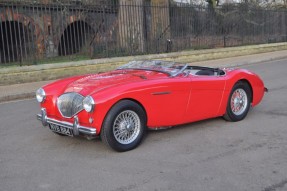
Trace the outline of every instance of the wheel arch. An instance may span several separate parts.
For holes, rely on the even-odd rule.
[[[127,101],[131,101],[135,103],[140,106],[143,110],[145,114],[146,120],[146,124],[148,120],[148,116],[145,108],[142,103],[135,99],[131,98],[122,98],[124,99],[120,99],[118,100],[114,103],[113,104],[106,113],[104,119],[105,120],[108,114],[114,106],[118,103],[122,101],[129,100]],[[101,128],[102,130],[103,123],[101,124]]]
[[[250,101],[252,104],[253,100],[253,89],[251,84],[250,81],[244,78],[242,79],[241,79],[235,82],[232,87],[237,83],[242,82],[242,83],[246,83],[249,87],[251,91],[251,100]]]
[[[122,99],[115,103],[114,105],[119,102],[124,100],[128,100],[136,103],[142,108],[144,112],[146,117],[146,122],[148,120],[148,116],[145,108],[141,102],[135,99],[131,98],[126,98]]]

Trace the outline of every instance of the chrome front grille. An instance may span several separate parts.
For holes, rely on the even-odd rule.
[[[67,93],[63,94],[59,97],[58,98],[57,102],[57,106],[62,116],[67,118],[71,118],[82,110],[83,110],[83,104],[82,104],[84,97],[81,95],[77,93],[71,92],[72,93]]]

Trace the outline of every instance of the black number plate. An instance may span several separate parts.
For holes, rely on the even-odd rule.
[[[69,136],[73,136],[72,130],[68,128],[52,124],[49,125],[51,131],[52,130],[54,132],[62,134]]]

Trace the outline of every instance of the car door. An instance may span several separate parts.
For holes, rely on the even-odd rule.
[[[157,126],[171,126],[176,125],[182,123],[185,114],[186,108],[189,98],[190,83],[189,79],[181,77],[177,77],[175,78],[167,78],[152,84],[148,87],[143,88],[145,92],[139,92],[139,95],[133,97],[138,97],[139,102],[143,104],[148,114],[148,124],[150,127]]]
[[[219,108],[221,104],[223,93],[225,88],[226,80],[225,76],[202,76],[190,75],[190,80],[191,86],[189,100],[187,106],[185,117],[185,122],[189,122],[215,117],[217,116]]]

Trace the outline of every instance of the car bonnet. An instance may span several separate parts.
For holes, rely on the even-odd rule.
[[[117,70],[115,71],[98,74],[87,75],[69,84],[66,88],[64,92],[64,93],[69,92],[75,92],[79,93],[84,96],[88,95],[95,92],[111,87],[120,85],[121,84],[133,83],[135,82],[154,79],[159,78],[165,78],[168,76],[165,74],[152,71],[127,70]]]

